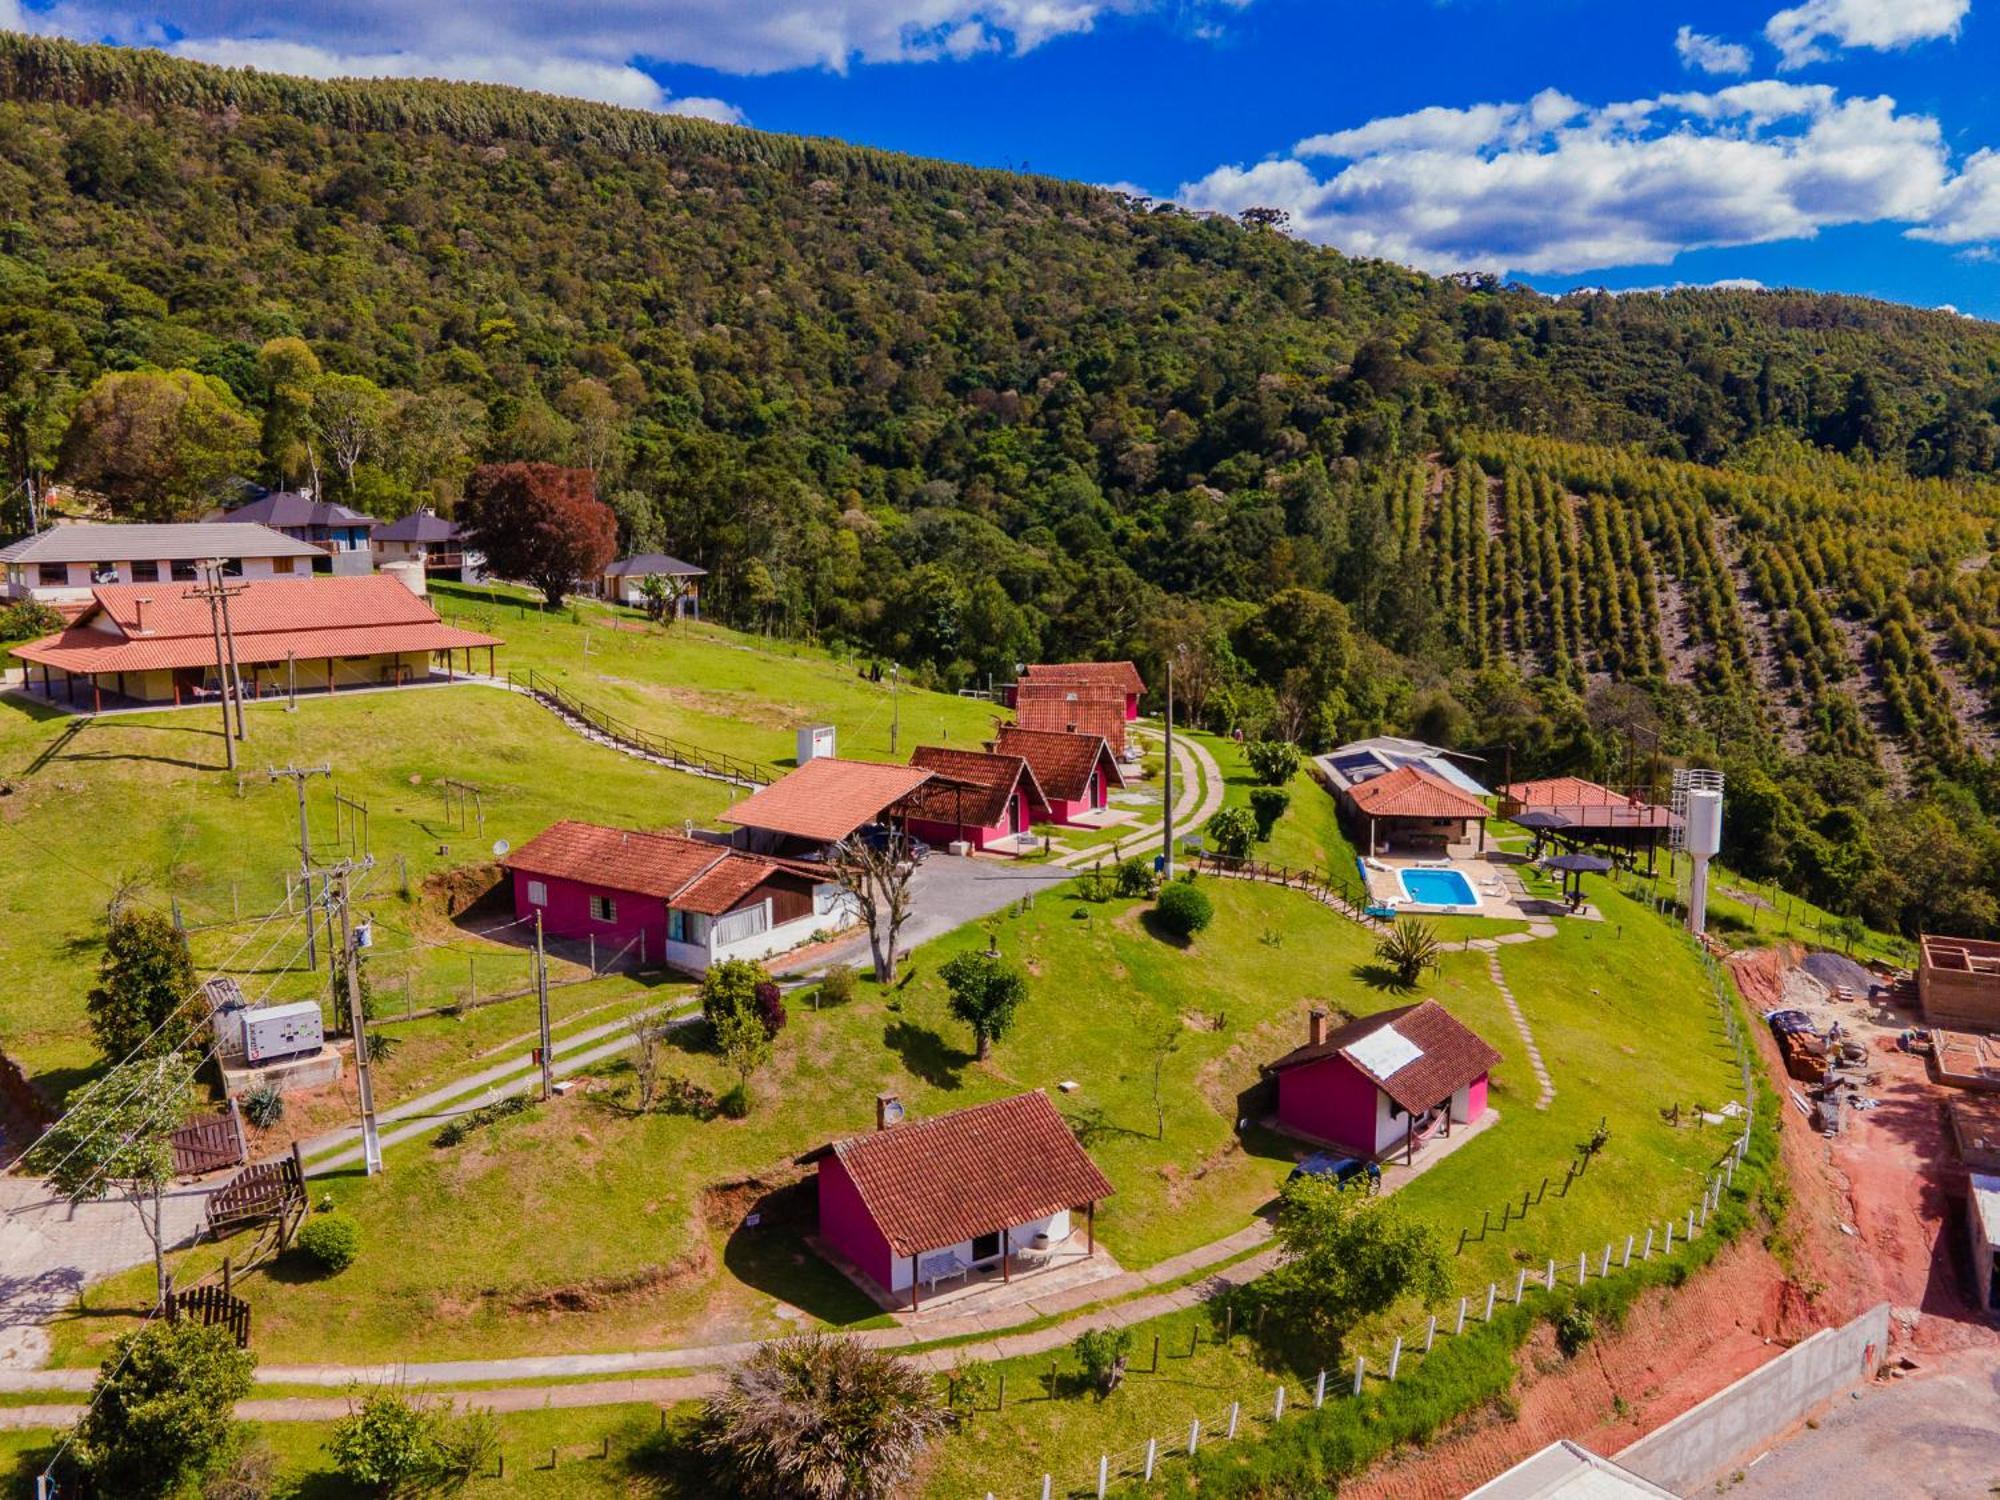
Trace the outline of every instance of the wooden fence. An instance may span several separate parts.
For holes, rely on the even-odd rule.
[[[303,1167],[297,1144],[289,1156],[247,1166],[209,1197],[206,1211],[208,1232],[212,1237],[268,1221],[277,1222],[279,1248],[284,1248],[307,1207]]]
[[[213,1284],[203,1284],[170,1293],[165,1308],[168,1320],[176,1322],[186,1318],[205,1327],[224,1326],[233,1334],[239,1349],[249,1347],[251,1310],[248,1302]]]
[[[174,1131],[169,1140],[174,1173],[179,1176],[197,1176],[245,1164],[249,1156],[237,1104],[232,1098],[228,1113],[189,1121]]]
[[[1381,927],[1380,921],[1367,912],[1367,894],[1358,881],[1350,882],[1334,873],[1274,864],[1253,859],[1236,859],[1205,853],[1186,857],[1187,868],[1227,878],[1249,879],[1304,891],[1342,914],[1371,927]]]
[[[770,767],[694,746],[638,727],[576,697],[531,668],[522,674],[508,673],[509,686],[532,697],[588,732],[676,768],[754,789],[776,780],[776,774]]]

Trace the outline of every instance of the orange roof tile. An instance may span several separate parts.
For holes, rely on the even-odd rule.
[[[909,816],[973,827],[991,827],[1004,821],[1015,787],[1025,775],[1031,800],[1038,803],[1047,801],[1026,761],[1017,754],[1002,754],[935,746],[921,746],[913,754],[911,764],[934,772],[937,778],[911,797]]]
[[[1113,687],[1122,693],[1141,694],[1144,690],[1144,684],[1134,664],[1128,660],[1104,662],[1081,662],[1027,665],[1024,670],[1025,678],[1068,682],[1095,683]]]
[[[240,664],[283,662],[290,655],[303,659],[458,649],[502,644],[497,638],[444,625],[433,608],[392,576],[237,581],[230,602],[230,623]],[[105,585],[92,590],[92,604],[63,632],[12,648],[17,657],[79,673],[112,673],[214,665],[213,623],[207,601],[195,594],[202,584],[180,582],[137,585]]]
[[[1016,721],[1024,728],[1041,731],[1082,733],[1101,736],[1114,746],[1125,745],[1127,719],[1123,693],[1090,685],[1024,681],[1018,684],[1015,703]]]
[[[821,843],[833,843],[874,822],[931,779],[932,772],[918,767],[821,757],[813,760],[720,814],[722,821],[784,834]]]
[[[563,819],[501,860],[509,871],[580,883],[652,897],[672,906],[707,915],[722,915],[772,876],[787,874],[822,880],[825,873],[681,835],[614,828]]]
[[[1091,773],[1101,761],[1108,769],[1108,785],[1122,788],[1126,784],[1116,759],[1102,735],[1039,730],[1015,725],[1001,725],[992,747],[998,754],[1022,757],[1048,798],[1078,800],[1088,796]]]
[[[1580,806],[1625,804],[1630,799],[1600,784],[1581,778],[1568,775],[1509,784],[1503,788],[1503,796],[1530,806]]]
[[[1351,787],[1346,794],[1359,810],[1371,817],[1405,817],[1439,819],[1484,819],[1489,811],[1485,804],[1421,767],[1406,765]]]
[[[1045,1094],[1035,1091],[833,1143],[829,1150],[847,1170],[870,1215],[895,1254],[908,1258],[1108,1197],[1114,1191]]]

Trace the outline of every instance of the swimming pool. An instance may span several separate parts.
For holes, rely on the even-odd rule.
[[[1443,909],[1454,909],[1476,912],[1480,909],[1479,897],[1464,874],[1453,868],[1403,867],[1396,872],[1408,901],[1415,905]]]

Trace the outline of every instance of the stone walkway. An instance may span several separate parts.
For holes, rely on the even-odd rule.
[[[1507,934],[1469,946],[1485,946],[1490,979],[1499,992],[1517,1031],[1523,1040],[1530,1065],[1539,1085],[1538,1109],[1548,1109],[1555,1096],[1555,1089],[1527,1020],[1507,983],[1499,958],[1497,944],[1511,940],[1518,942],[1532,940],[1539,936],[1555,936],[1555,928],[1549,925],[1545,934],[1537,933],[1532,927],[1528,932]]]

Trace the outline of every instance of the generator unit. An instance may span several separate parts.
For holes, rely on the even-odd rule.
[[[244,1061],[253,1066],[319,1051],[323,1044],[323,1023],[319,1004],[314,1001],[301,1001],[247,1010],[240,1013]]]

